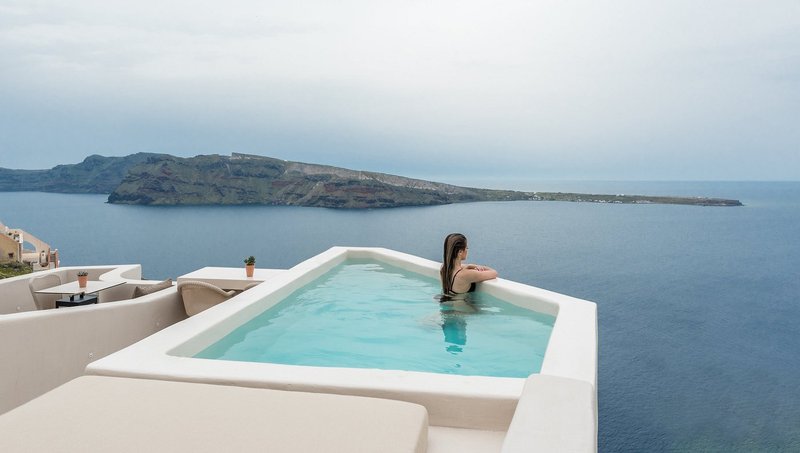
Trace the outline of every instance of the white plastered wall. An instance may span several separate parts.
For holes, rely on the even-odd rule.
[[[35,310],[26,281],[34,275],[15,277],[13,282],[1,281],[0,288],[3,305],[15,310],[8,314],[0,314],[0,413],[5,412],[74,378],[83,375],[86,365],[134,343],[166,327],[186,318],[182,302],[174,287],[135,299],[77,307],[45,310]],[[125,266],[101,266],[61,269],[47,272],[62,273],[65,282],[80,269],[88,270],[92,278],[117,280],[141,276],[140,265]],[[113,289],[117,293],[106,295],[108,300],[115,296],[129,298],[135,284],[152,284],[152,281],[127,280],[126,284]],[[17,312],[19,305],[26,308]]]

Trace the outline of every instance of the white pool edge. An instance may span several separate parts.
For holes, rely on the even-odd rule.
[[[361,395],[404,400],[426,405],[433,425],[501,430],[508,426],[525,379],[446,375],[431,373],[381,370],[300,366],[188,358],[222,337],[248,319],[283,299],[287,295],[348,258],[373,258],[411,271],[438,278],[439,263],[399,252],[380,248],[334,247],[297,265],[233,299],[161,331],[125,349],[90,364],[87,368],[87,374],[149,378],[331,393]],[[540,373],[587,381],[596,389],[597,351],[596,305],[590,302],[502,279],[481,284],[481,290],[511,303],[557,316]]]

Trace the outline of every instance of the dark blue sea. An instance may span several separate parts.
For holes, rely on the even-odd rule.
[[[800,451],[800,182],[585,182],[449,181],[481,187],[575,192],[709,196],[741,199],[744,207],[713,207],[537,202],[476,203],[431,207],[357,211],[284,207],[150,207],[109,205],[104,195],[69,195],[38,193],[0,193],[0,222],[26,230],[59,249],[63,265],[142,263],[145,279],[173,278],[203,266],[242,266],[245,255],[256,255],[258,267],[288,268],[335,245],[381,246],[439,261],[444,235],[459,230],[470,239],[470,260],[497,268],[502,277],[597,302],[599,317],[599,451]]]

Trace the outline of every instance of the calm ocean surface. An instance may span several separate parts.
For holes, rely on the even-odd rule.
[[[599,385],[600,451],[800,451],[800,189],[800,183],[668,182],[600,182],[448,181],[465,185],[545,191],[710,196],[741,199],[744,208],[539,202],[476,203],[433,207],[359,211],[282,207],[149,207],[108,205],[104,195],[68,195],[37,193],[0,193],[0,220],[9,226],[23,228],[59,249],[63,265],[142,263],[145,279],[173,278],[203,266],[242,266],[245,255],[256,255],[258,267],[288,268],[335,245],[381,246],[439,261],[444,235],[458,230],[470,238],[470,261],[492,265],[505,278],[590,300],[598,303],[600,346]]]

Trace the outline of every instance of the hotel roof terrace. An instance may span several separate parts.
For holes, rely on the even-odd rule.
[[[185,298],[171,282],[148,294],[160,282],[142,280],[140,265],[94,266],[56,269],[0,281],[0,358],[5,365],[0,381],[0,426],[2,451],[42,451],[73,444],[76,452],[98,449],[171,451],[253,450],[271,446],[277,451],[338,451],[491,452],[544,451],[597,451],[597,327],[596,304],[502,279],[481,284],[478,289],[515,305],[556,316],[540,372],[525,378],[505,378],[391,370],[307,366],[200,359],[193,356],[249,318],[266,310],[346,259],[371,258],[427,276],[437,276],[438,263],[386,249],[336,247],[285,270],[257,269],[254,277],[245,277],[244,269],[204,268],[178,278],[178,284],[199,280],[221,288],[225,300],[189,317]],[[77,279],[77,270],[88,270],[90,280],[112,282],[116,285],[98,293],[98,303],[58,309],[37,309],[31,279],[54,273],[64,284]]]

